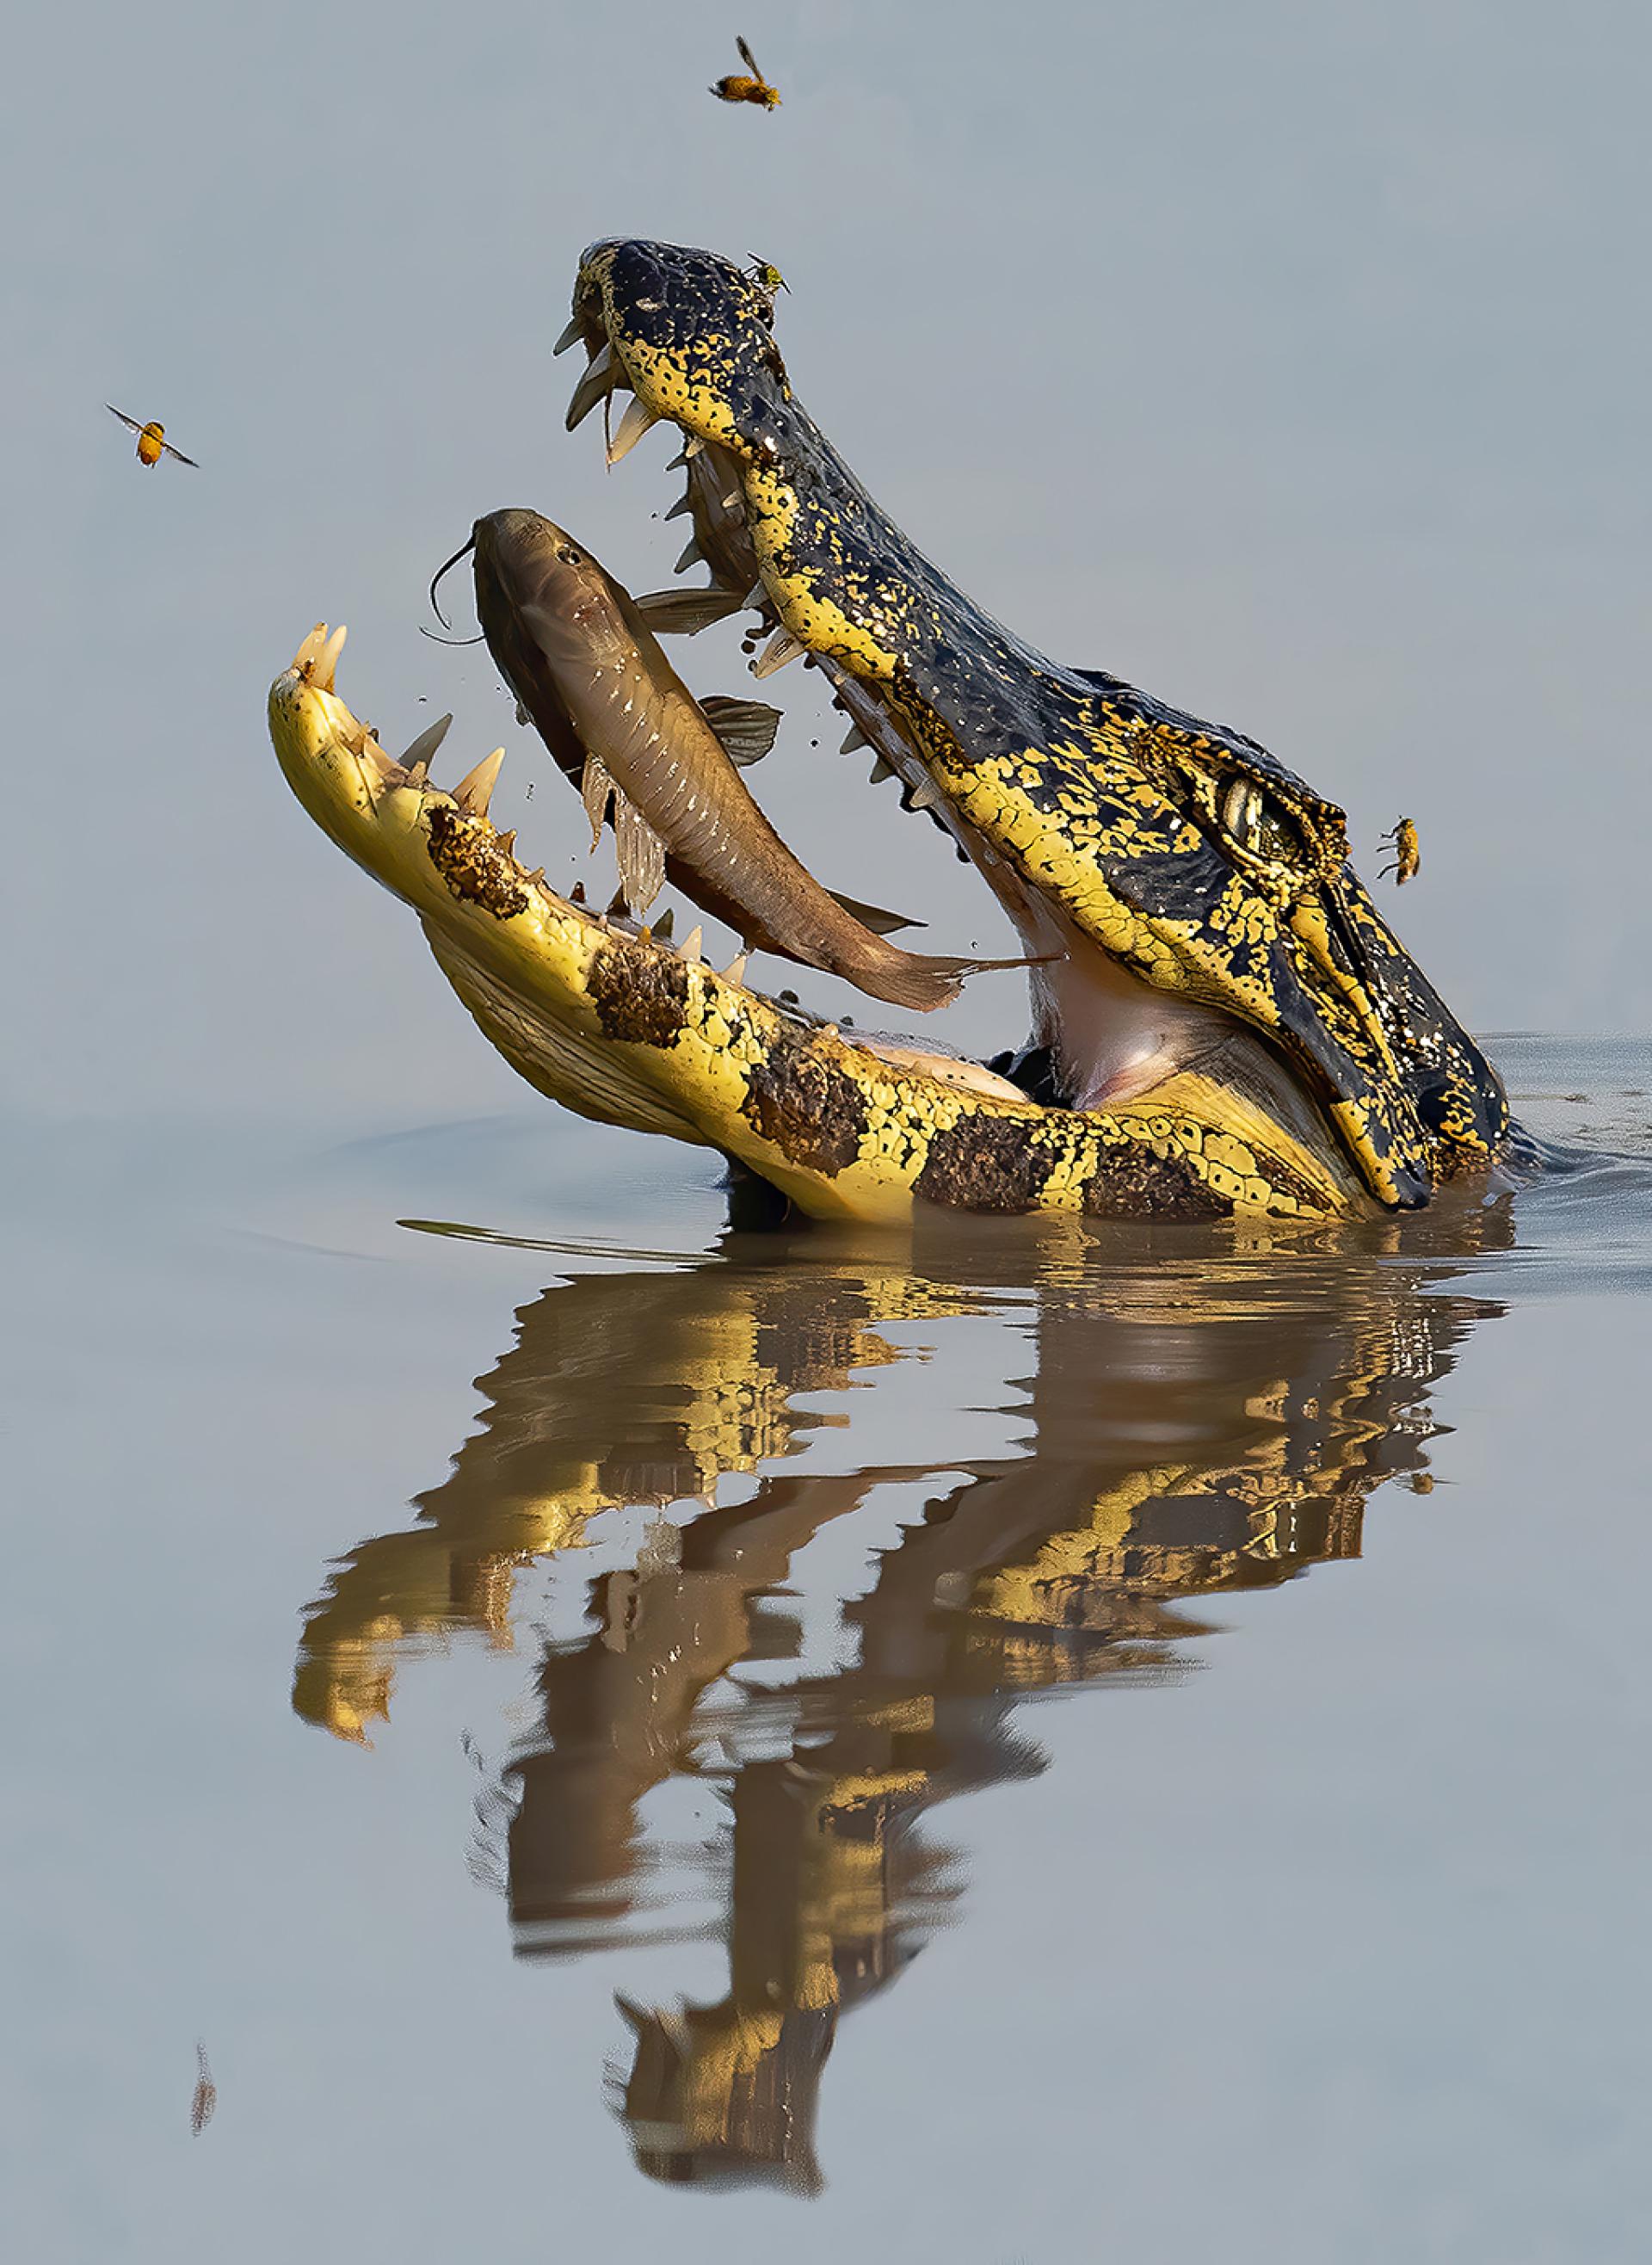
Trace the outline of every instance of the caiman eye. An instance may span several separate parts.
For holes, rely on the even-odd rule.
[[[1225,791],[1220,806],[1220,823],[1233,844],[1247,856],[1269,863],[1297,867],[1311,862],[1299,825],[1292,815],[1279,806],[1254,780],[1242,775],[1234,777]]]
[[[570,565],[577,565],[583,563],[583,554],[571,545],[563,544],[558,547],[557,556],[561,562]]]

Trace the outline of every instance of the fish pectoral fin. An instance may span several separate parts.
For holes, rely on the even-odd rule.
[[[694,635],[743,609],[744,596],[712,586],[684,591],[665,590],[644,594],[633,600],[637,612],[655,635]]]
[[[903,914],[870,905],[841,892],[827,892],[843,910],[874,934],[884,936],[906,929],[925,928],[928,923]]]
[[[700,701],[701,709],[731,761],[741,768],[756,762],[772,749],[781,719],[781,711],[767,703],[730,696],[710,696]]]

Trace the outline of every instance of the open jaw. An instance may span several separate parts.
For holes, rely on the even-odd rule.
[[[772,302],[757,282],[712,254],[631,242],[595,246],[582,263],[565,344],[587,349],[567,422],[602,411],[612,462],[664,418],[683,433],[689,564],[705,562],[710,585],[626,603],[663,633],[750,609],[773,634],[753,672],[764,679],[802,655],[826,671],[877,777],[899,780],[902,806],[942,823],[1015,922],[1031,967],[1031,1038],[985,1069],[908,1041],[856,1038],[745,985],[743,959],[722,974],[641,921],[556,895],[486,815],[498,756],[448,792],[431,783],[426,747],[391,760],[333,690],[336,645],[314,634],[272,690],[271,725],[285,773],[306,807],[344,850],[415,907],[440,966],[487,1036],[533,1085],[587,1116],[721,1148],[817,1216],[898,1220],[924,1199],[976,1210],[1311,1219],[1423,1202],[1438,1182],[1496,1154],[1507,1125],[1496,1078],[1377,915],[1347,863],[1342,816],[1248,739],[1181,716],[1110,677],[1057,667],[979,612],[882,515],[796,402],[772,336]],[[678,863],[673,882],[761,943],[916,1005],[868,950],[865,978],[819,949],[771,941],[775,921],[745,920],[739,881],[708,891]],[[525,702],[562,768],[590,786],[590,737]],[[521,698],[523,673],[493,622],[489,644]],[[490,623],[479,546],[478,608]]]

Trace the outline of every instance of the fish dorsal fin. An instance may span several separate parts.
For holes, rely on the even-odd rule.
[[[638,614],[655,635],[694,634],[743,609],[744,596],[712,586],[700,589],[658,591],[637,597],[633,601]]]
[[[926,927],[927,923],[897,913],[875,907],[840,892],[827,892],[843,910],[873,933],[883,936],[910,929]]]
[[[767,703],[730,696],[710,696],[699,701],[702,712],[732,761],[742,768],[761,760],[772,749],[781,719],[781,711]]]

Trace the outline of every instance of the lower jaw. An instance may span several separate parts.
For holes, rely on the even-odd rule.
[[[271,690],[271,733],[288,784],[331,839],[416,912],[439,965],[486,1037],[532,1086],[587,1118],[723,1150],[815,1217],[899,1224],[926,1202],[972,1211],[1317,1221],[1371,1207],[1328,1131],[1303,1102],[1284,1108],[1256,1060],[1264,1051],[1236,1027],[1143,1090],[1110,1095],[1106,1108],[1080,1112],[973,1089],[856,1043],[831,1025],[764,996],[651,935],[559,896],[515,859],[513,836],[495,832],[486,813],[489,766],[449,792],[389,758],[331,689],[331,661],[311,639]]]

